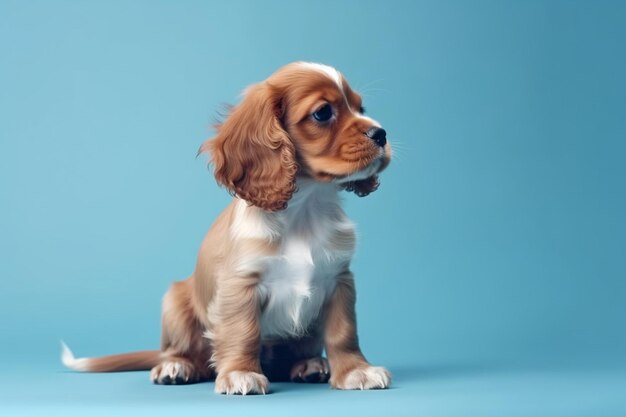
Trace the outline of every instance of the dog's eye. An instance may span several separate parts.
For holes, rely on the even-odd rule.
[[[326,104],[312,114],[313,118],[318,121],[321,122],[325,122],[329,120],[333,115],[332,108],[330,104]]]
[[[359,109],[359,113],[364,114],[365,114],[366,110],[365,107],[361,106]]]

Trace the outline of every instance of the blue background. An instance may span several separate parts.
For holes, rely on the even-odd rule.
[[[219,2],[187,1],[28,2],[0,0],[0,312],[1,352],[0,405],[9,415],[100,412],[227,414],[378,415],[624,415],[626,411],[626,180],[626,2],[529,1],[331,2]],[[378,191],[363,200],[346,194],[346,210],[359,227],[359,245],[353,268],[357,277],[360,339],[370,361],[387,366],[395,373],[394,390],[346,394],[320,386],[274,384],[274,395],[261,398],[224,398],[212,394],[212,383],[178,388],[150,386],[147,373],[88,375],[65,372],[58,361],[60,337],[79,355],[95,355],[158,347],[161,297],[171,281],[189,276],[203,235],[231,197],[218,187],[196,150],[212,134],[211,125],[223,103],[237,103],[241,89],[294,60],[318,61],[338,67],[364,96],[368,113],[384,124],[396,153]]]

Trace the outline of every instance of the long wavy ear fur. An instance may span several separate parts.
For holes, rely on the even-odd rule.
[[[198,153],[210,152],[215,175],[217,182],[227,188],[237,196],[267,211],[275,211],[284,209],[295,190],[295,177],[297,169],[294,145],[280,123],[281,99],[278,93],[266,82],[251,86],[247,89],[244,100],[237,106],[233,108],[229,116],[218,128],[218,133],[216,137],[204,143]]]

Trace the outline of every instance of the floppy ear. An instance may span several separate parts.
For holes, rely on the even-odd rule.
[[[295,177],[297,169],[294,146],[279,120],[281,99],[268,83],[260,83],[247,88],[244,100],[234,108],[228,117],[218,128],[218,133],[216,137],[202,145],[200,152],[210,151],[215,176],[218,183],[224,186],[237,196],[260,208],[270,211],[281,210],[285,208],[295,189]]]
[[[364,197],[377,190],[379,186],[379,182],[377,174],[362,180],[358,180],[349,182],[345,185],[345,190],[350,192],[354,192],[358,197]]]

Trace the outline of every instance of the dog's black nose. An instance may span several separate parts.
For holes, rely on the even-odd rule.
[[[372,139],[375,143],[381,147],[384,147],[386,143],[386,132],[383,128],[375,127],[370,127],[366,132],[366,136],[367,136]]]

